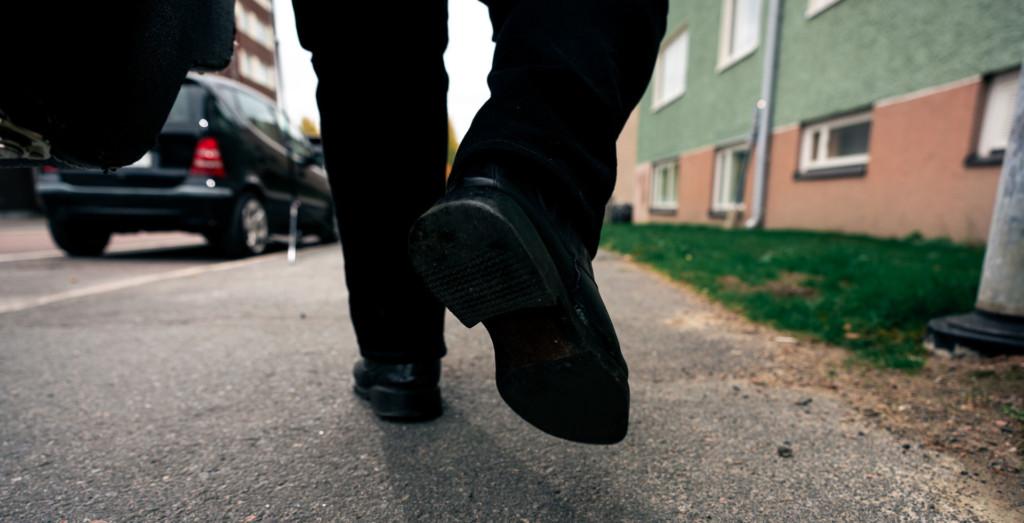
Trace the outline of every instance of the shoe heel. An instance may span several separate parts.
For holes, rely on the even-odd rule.
[[[369,401],[375,414],[381,418],[391,420],[428,420],[436,418],[442,414],[440,387],[411,390],[382,386],[374,386],[366,389],[355,387],[355,393]]]
[[[467,327],[498,315],[521,309],[554,305],[562,291],[557,270],[536,230],[523,211],[513,203],[496,199],[477,198],[443,203],[435,207],[415,223],[410,234],[410,253],[413,265],[430,291]]]

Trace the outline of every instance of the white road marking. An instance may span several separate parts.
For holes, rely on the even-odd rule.
[[[183,278],[211,272],[216,272],[238,268],[266,261],[281,259],[286,254],[282,252],[245,259],[222,262],[210,265],[196,266],[154,274],[144,275],[90,286],[47,295],[16,300],[6,303],[0,303],[0,314],[20,311],[78,298],[111,292],[169,280]]]
[[[53,250],[41,250],[39,251],[31,251],[16,253],[4,254],[0,254],[0,263],[10,262],[38,260],[65,257],[61,251]]]
[[[193,248],[203,246],[206,242],[196,241],[183,242],[179,240],[170,242],[166,241],[141,242],[124,245],[117,245],[106,250],[105,255],[141,254],[159,250],[181,248]],[[62,259],[68,257],[59,249],[48,249],[4,254],[0,254],[0,263],[43,260],[48,259]]]

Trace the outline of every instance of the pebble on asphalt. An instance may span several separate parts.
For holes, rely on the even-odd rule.
[[[778,455],[783,458],[792,458],[794,454],[792,448],[784,446],[779,446],[777,450]]]

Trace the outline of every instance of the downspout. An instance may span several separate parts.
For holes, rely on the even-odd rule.
[[[766,199],[766,187],[769,163],[769,150],[771,139],[774,103],[774,92],[777,74],[778,52],[778,38],[780,26],[782,0],[769,0],[768,23],[766,35],[764,60],[761,87],[761,97],[757,103],[759,114],[757,130],[756,156],[757,160],[754,179],[753,205],[751,215],[745,223],[745,227],[749,229],[762,227],[764,222],[764,210]]]
[[[276,23],[276,16],[274,0],[271,0],[270,4],[271,6],[270,12],[271,16],[272,28],[274,35],[274,53],[276,79],[275,100],[279,108],[283,113],[285,109],[283,88],[284,80],[282,68],[280,49],[280,41],[278,37],[278,31]]]
[[[291,203],[289,209],[289,226],[287,260],[289,265],[295,264],[297,257],[297,244],[299,240],[298,217],[301,202],[298,196],[297,169],[302,169],[297,164],[305,159],[295,159],[295,148],[289,138],[286,142],[288,159],[291,165]],[[274,36],[274,56],[275,62],[274,67],[276,75],[275,100],[279,111],[287,116],[285,105],[283,67],[281,60],[280,43],[276,21],[276,12],[273,0],[270,3],[271,24]],[[291,126],[292,122],[286,120],[287,126]],[[285,131],[290,133],[291,129]]]

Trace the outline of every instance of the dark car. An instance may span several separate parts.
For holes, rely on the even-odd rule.
[[[82,169],[46,166],[37,177],[36,189],[48,217],[53,239],[69,255],[101,255],[112,233],[151,230],[183,230],[202,234],[227,256],[236,257],[261,253],[274,234],[288,234],[290,207],[298,201],[298,224],[302,232],[317,234],[322,240],[333,241],[336,237],[332,202],[321,155],[307,139],[294,131],[271,100],[238,82],[223,78],[190,74],[183,84],[153,148],[133,164],[114,170]]]
[[[0,33],[4,75],[0,85],[0,167],[38,166],[44,161],[54,161],[64,165],[115,167],[130,164],[151,148],[188,70],[211,71],[227,68],[232,55],[234,38],[234,0],[136,0],[111,4],[109,9],[98,9],[94,3],[38,0],[26,2],[4,2],[3,29]],[[56,40],[39,39],[39,27],[44,27]]]

